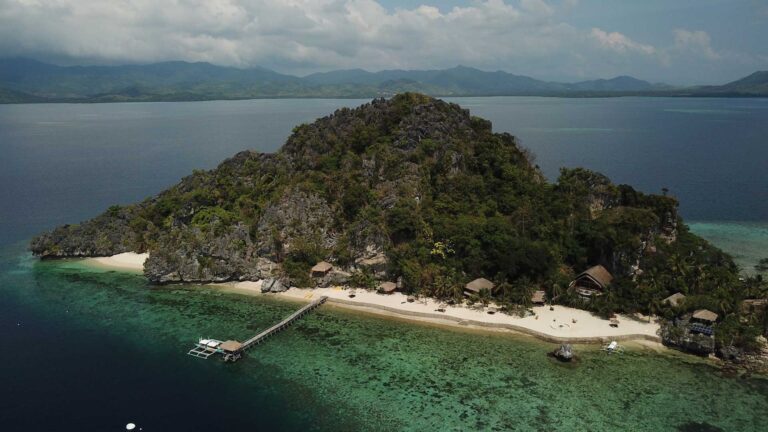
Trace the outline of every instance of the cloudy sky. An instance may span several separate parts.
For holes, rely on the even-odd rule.
[[[360,67],[368,70],[445,68],[460,64],[488,70],[500,70],[552,80],[573,80],[611,77],[623,74],[675,84],[723,83],[768,67],[768,0],[447,0],[0,0],[0,57],[23,56],[65,64],[107,64],[142,63],[169,60],[203,61],[240,67],[261,66],[292,74]]]

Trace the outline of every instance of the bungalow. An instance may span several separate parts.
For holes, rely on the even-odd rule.
[[[384,282],[380,284],[378,288],[378,292],[384,294],[391,294],[396,290],[397,286],[397,284],[393,282]]]
[[[487,290],[489,293],[492,292],[495,286],[492,282],[484,278],[478,278],[466,284],[464,292],[464,296],[477,295],[483,290]]]
[[[699,322],[706,325],[711,325],[715,323],[718,319],[718,315],[711,311],[704,309],[700,309],[695,311],[692,315],[691,320],[693,322]]]
[[[686,297],[685,295],[679,292],[678,292],[671,295],[663,300],[662,301],[663,304],[668,304],[673,307],[677,307],[678,306],[683,302]]]
[[[311,277],[323,277],[327,275],[334,267],[329,263],[324,261],[321,261],[311,268]]]
[[[747,299],[742,301],[741,306],[741,313],[746,315],[755,313],[763,311],[768,305],[768,299]]]
[[[546,295],[545,291],[541,290],[537,290],[532,294],[531,301],[534,305],[544,305],[546,301]]]
[[[577,276],[571,284],[571,286],[575,288],[577,293],[585,298],[589,299],[593,296],[600,296],[607,288],[613,279],[613,277],[607,269],[601,265],[597,265],[588,269]]]
[[[714,330],[712,326],[716,321],[718,317],[717,313],[704,309],[698,309],[692,315],[689,324],[689,329],[692,334],[702,334],[710,337],[714,335]]]

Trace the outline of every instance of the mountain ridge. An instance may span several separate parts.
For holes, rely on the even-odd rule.
[[[389,97],[402,92],[414,91],[436,96],[539,96],[594,97],[635,95],[646,96],[768,96],[768,73],[758,72],[742,79],[720,86],[704,86],[681,88],[645,81],[626,75],[605,79],[598,79],[567,83],[540,80],[503,71],[486,71],[461,65],[448,69],[414,70],[395,69],[372,72],[361,69],[350,69],[317,73],[301,77],[284,74],[261,67],[244,69],[218,66],[204,62],[171,61],[141,65],[106,66],[60,66],[24,58],[0,59],[0,103],[54,102],[170,101],[269,98],[352,98]]]

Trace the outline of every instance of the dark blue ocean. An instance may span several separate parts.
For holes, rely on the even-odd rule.
[[[715,425],[724,430],[760,430],[752,411],[765,412],[768,389],[763,381],[729,381],[697,363],[639,354],[625,357],[624,364],[608,363],[597,354],[576,372],[538,365],[546,348],[532,342],[473,335],[352,316],[340,311],[319,311],[255,357],[231,367],[190,359],[182,353],[202,331],[243,337],[291,311],[294,306],[229,296],[204,289],[153,289],[140,277],[37,262],[24,251],[30,237],[43,230],[93,217],[111,205],[135,202],[160,191],[196,169],[208,169],[240,150],[277,151],[295,125],[366,101],[317,99],[69,105],[0,105],[0,333],[5,349],[0,358],[0,431],[72,430],[119,431],[131,420],[148,430],[443,430],[448,423],[454,430],[529,430],[528,424],[549,430],[696,430],[697,425]],[[536,154],[536,162],[551,180],[561,167],[585,166],[649,193],[668,188],[680,201],[682,214],[696,232],[733,254],[747,272],[759,258],[768,256],[768,99],[611,98],[583,99],[499,97],[451,99],[477,115],[491,120],[496,131],[509,131]],[[602,395],[582,395],[581,386],[591,378]],[[581,395],[554,404],[551,399],[565,388]],[[483,358],[466,365],[469,354]]]

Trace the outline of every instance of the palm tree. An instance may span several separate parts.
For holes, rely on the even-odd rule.
[[[515,283],[515,292],[518,299],[518,303],[526,308],[530,308],[532,305],[532,297],[535,287],[531,280],[525,277],[518,279]]]

